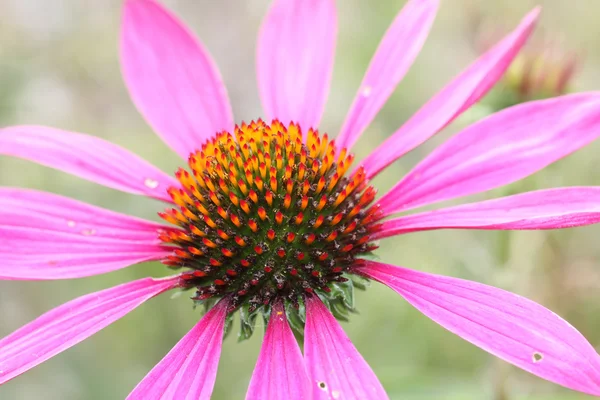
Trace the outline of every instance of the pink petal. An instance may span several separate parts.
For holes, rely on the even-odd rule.
[[[117,286],[109,289],[86,295],[62,305],[50,311],[6,337],[0,341],[0,384],[5,382],[17,376],[78,343],[114,322],[149,299],[176,286],[178,281],[178,277],[163,279],[146,278]]]
[[[158,244],[158,231],[164,228],[162,225],[106,210],[60,196],[32,190],[13,188],[0,188],[0,256],[3,261],[0,265],[0,279],[27,279],[31,280],[75,278],[108,272],[140,262],[159,259],[167,255],[168,251]]]
[[[121,60],[124,79],[134,103],[148,122],[167,144],[185,159],[206,140],[222,130],[232,131],[233,125],[233,117],[226,90],[217,67],[208,52],[183,23],[167,10],[153,0],[126,0],[124,10],[121,37]]]
[[[177,180],[167,175],[149,163],[125,149],[99,138],[82,134],[63,131],[52,128],[40,126],[17,126],[0,129],[0,154],[10,155],[30,160],[52,168],[58,169],[109,187],[131,193],[144,195],[168,202],[173,202],[165,190],[171,186],[179,187]]]
[[[578,331],[557,315],[542,306],[522,297],[500,289],[473,282],[421,272],[374,262],[365,262],[364,266],[357,268],[357,272],[387,285],[427,316],[447,329],[487,351],[537,376],[572,389],[594,395],[600,395],[600,357],[594,349]]]
[[[246,400],[285,399],[292,399],[297,400],[310,398],[309,382],[300,348],[289,326],[283,305],[279,303],[272,307],[270,320],[268,324],[260,354],[246,395]]]
[[[157,239],[146,239],[142,240],[134,235],[134,239],[130,240],[111,238],[110,229],[98,222],[96,230],[84,230],[80,232],[66,232],[58,230],[16,226],[0,226],[0,279],[33,280],[68,279],[95,275],[117,270],[141,262],[161,259],[170,253],[167,248],[160,246]],[[44,218],[32,217],[36,224],[44,225]]]
[[[426,39],[436,14],[439,4],[438,0],[411,0],[403,8],[387,31],[376,52],[365,75],[340,133],[336,139],[337,145],[341,148],[351,148],[375,117],[406,73],[419,53],[422,46]]]
[[[523,45],[531,32],[539,14],[539,9],[535,9],[527,15],[513,32],[477,60],[436,95],[427,103],[408,121],[361,163],[366,168],[367,176],[371,178],[392,162],[424,142],[445,127],[459,115],[480,99],[501,77]]]
[[[263,23],[259,36],[257,52],[257,70],[259,90],[266,116],[270,119],[276,118],[285,123],[292,121],[299,123],[305,131],[312,127],[317,128],[323,113],[328,94],[332,74],[337,30],[337,19],[334,0],[276,0],[271,7]]]
[[[163,225],[157,223],[118,213],[54,194],[28,189],[4,187],[0,187],[0,227],[12,226],[17,227],[27,227],[51,230],[56,232],[87,233],[93,232],[109,238],[129,240],[145,240],[156,241],[158,230],[168,228]]]
[[[489,190],[522,179],[595,140],[600,134],[600,93],[582,93],[522,104],[497,113],[469,127],[453,137],[433,152],[386,194],[380,200],[382,212],[387,215],[403,210]]]
[[[387,399],[388,397],[376,376],[345,334],[337,321],[317,296],[306,299],[306,318],[304,350],[305,354],[305,360],[313,390],[313,398],[326,400],[333,399],[353,399],[378,400]]]
[[[600,222],[600,187],[568,187],[562,188],[536,191],[480,202],[404,216],[383,222],[374,237],[379,239],[409,232],[437,229],[477,229],[494,230],[559,229],[592,224]]]
[[[175,346],[146,376],[127,397],[128,400],[141,399],[189,399],[199,400],[210,399],[215,382],[222,344],[225,319],[227,312],[228,301],[221,301],[206,314],[195,327],[190,330]]]

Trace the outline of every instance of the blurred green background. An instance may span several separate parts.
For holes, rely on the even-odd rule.
[[[126,147],[167,171],[174,171],[182,162],[155,136],[130,103],[119,73],[117,46],[121,0],[0,0],[0,126],[19,124],[43,124],[100,136]],[[556,232],[513,232],[445,231],[420,233],[383,241],[379,253],[384,262],[470,279],[508,289],[542,303],[570,321],[599,349],[600,345],[600,247],[598,243],[599,227],[588,227]],[[418,313],[393,292],[377,284],[357,296],[360,313],[342,326],[377,374],[392,399],[414,400],[418,399],[571,400],[589,398],[544,381],[504,363],[451,334]],[[535,37],[542,41],[548,38],[581,55],[580,69],[572,81],[572,91],[600,89],[600,3],[595,0],[497,1],[445,0],[442,5],[433,30],[413,68],[356,147],[360,159],[391,133],[432,94],[476,57],[483,30],[510,30],[535,3],[543,6],[542,21]],[[171,299],[169,294],[153,299],[107,329],[0,388],[0,399],[123,399],[138,382],[199,319],[186,295]],[[192,26],[216,59],[229,90],[237,122],[262,116],[256,87],[254,54],[256,33],[269,2],[265,0],[163,0]],[[338,5],[340,26],[333,86],[321,129],[334,134],[340,126],[378,42],[404,1],[339,0]],[[167,270],[158,264],[143,264],[102,276],[68,281],[30,282],[0,282],[0,337],[7,334],[51,308],[80,295],[141,277],[166,275]],[[24,161],[0,157],[0,185],[42,189],[145,218],[155,219],[163,204],[112,190]],[[527,190],[568,185],[600,185],[598,142],[530,177],[511,186],[460,201],[469,201]],[[243,399],[263,337],[260,328],[251,340],[238,345],[233,334],[225,342],[213,399]],[[382,191],[390,187],[432,149],[470,121],[479,117],[494,101],[492,97],[429,142],[390,167],[375,183]]]

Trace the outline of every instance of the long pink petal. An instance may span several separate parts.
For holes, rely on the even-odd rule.
[[[403,210],[484,191],[512,183],[533,173],[595,140],[600,134],[600,93],[583,93],[522,104],[497,113],[469,127],[450,139],[434,151],[385,195],[380,200],[382,212],[387,215]]]
[[[145,261],[162,259],[170,253],[167,248],[162,247],[156,239],[140,239],[136,237],[132,240],[111,237],[109,229],[105,229],[98,223],[96,230],[85,230],[78,232],[66,232],[58,230],[16,226],[0,226],[0,279],[29,280],[44,280],[77,278],[100,274],[112,271]],[[35,223],[43,224],[45,220],[34,217]]]
[[[279,303],[273,306],[260,354],[247,391],[246,400],[276,400],[283,399],[298,400],[311,398],[309,385],[309,381],[301,351],[287,321],[286,313],[282,304]]]
[[[6,337],[0,341],[0,384],[4,383],[78,343],[119,319],[149,299],[176,286],[178,282],[178,277],[163,279],[146,278],[121,285],[105,290],[83,296],[62,305],[50,311]]]
[[[118,190],[151,197],[168,202],[173,202],[165,190],[171,186],[180,186],[176,179],[169,176],[138,156],[121,147],[96,137],[42,126],[17,126],[0,129],[0,154],[14,156],[30,160]]]
[[[498,81],[519,51],[530,34],[538,17],[539,9],[535,9],[527,15],[513,32],[477,60],[463,72],[459,75],[422,107],[417,113],[362,162],[370,179],[392,162],[421,144],[441,130],[488,92],[491,87]]]
[[[546,308],[525,298],[500,289],[469,281],[426,273],[374,262],[365,262],[364,266],[357,268],[357,272],[387,285],[427,316],[445,328],[481,348],[533,374],[571,389],[594,395],[600,395],[600,356],[582,335],[567,322]]]
[[[381,384],[370,367],[356,349],[343,331],[340,325],[318,297],[314,296],[306,300],[306,319],[304,348],[306,365],[313,390],[313,398],[325,400],[336,399],[353,399],[380,400],[389,398]]]
[[[228,301],[221,301],[206,314],[195,327],[190,330],[160,362],[155,366],[127,397],[128,400],[171,399],[190,399],[199,400],[210,399],[215,382],[222,344],[225,319],[227,312]]]
[[[373,237],[378,239],[411,232],[436,229],[473,229],[496,230],[514,230],[559,229],[592,224],[600,222],[600,187],[568,187],[536,191],[495,199],[399,217],[383,222]]]
[[[65,197],[45,192],[27,189],[6,187],[0,187],[0,227],[30,227],[51,230],[57,232],[83,233],[100,235],[103,237],[128,240],[148,240],[155,241],[157,237],[157,231],[168,228],[160,224],[97,207]]]
[[[121,60],[124,79],[135,105],[163,140],[185,159],[208,138],[223,130],[231,131],[233,127],[233,117],[226,90],[216,66],[208,52],[183,23],[167,10],[153,0],[126,0],[124,10],[121,37]]]
[[[271,119],[276,118],[285,123],[292,121],[299,123],[305,132],[311,127],[317,128],[323,113],[328,94],[332,74],[337,30],[337,18],[334,0],[275,0],[264,20],[259,36],[257,51],[257,75],[260,95],[267,118]]]
[[[340,133],[336,139],[337,145],[341,148],[351,148],[375,117],[406,73],[414,61],[427,37],[439,5],[439,0],[411,0],[403,8],[385,34],[375,54],[365,75]]]

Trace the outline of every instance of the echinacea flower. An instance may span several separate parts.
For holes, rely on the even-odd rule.
[[[50,311],[0,341],[0,383],[6,382],[102,329],[152,297],[173,289],[192,290],[194,301],[209,308],[199,322],[131,392],[129,399],[179,398],[208,399],[213,389],[226,320],[239,310],[244,335],[249,335],[260,315],[269,321],[258,361],[249,386],[247,399],[383,399],[388,397],[376,376],[344,333],[334,316],[345,317],[352,308],[352,290],[366,278],[384,283],[432,320],[477,346],[533,374],[566,387],[596,396],[600,395],[600,356],[578,331],[554,313],[529,300],[494,287],[371,261],[377,240],[411,232],[436,229],[554,229],[600,222],[600,187],[570,187],[545,190],[396,217],[399,212],[495,188],[521,179],[595,140],[600,134],[600,93],[583,93],[527,103],[501,111],[461,131],[428,156],[380,198],[370,182],[382,169],[433,136],[484,95],[502,75],[530,34],[539,11],[533,10],[516,29],[453,80],[370,155],[353,167],[351,149],[412,64],[426,37],[438,7],[437,0],[410,0],[394,20],[373,58],[346,119],[335,140],[317,131],[328,92],[336,37],[336,14],[333,0],[275,0],[259,35],[257,67],[265,118],[236,127],[219,73],[206,50],[174,16],[153,0],[125,0],[121,54],[125,82],[138,109],[167,144],[188,161],[188,168],[178,170],[174,179],[124,149],[95,137],[38,126],[11,127],[0,130],[0,153],[25,158],[125,192],[148,196],[171,204],[161,216],[169,225],[149,222],[43,192],[13,188],[0,188],[2,279],[37,280],[78,278],[116,270],[142,261],[159,260],[179,273],[163,279],[144,278],[79,298]],[[304,355],[291,329],[304,330]]]
[[[560,40],[556,32],[546,32],[541,35],[532,39],[515,58],[507,70],[501,86],[505,93],[497,100],[501,106],[506,107],[527,101],[552,97],[566,94],[572,88],[574,79],[581,66],[582,56],[576,51],[568,47],[564,40]],[[476,50],[482,53],[488,50],[500,36],[501,27],[496,24],[486,20],[477,10],[473,10],[474,38],[474,43]]]

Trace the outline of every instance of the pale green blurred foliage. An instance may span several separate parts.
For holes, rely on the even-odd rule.
[[[182,162],[154,135],[132,106],[120,78],[116,52],[121,0],[0,0],[0,125],[43,124],[97,135],[126,147],[170,172]],[[426,232],[384,241],[379,253],[384,261],[417,269],[461,277],[499,286],[536,300],[571,321],[598,349],[600,345],[600,249],[597,244],[600,227],[587,227],[558,232],[521,232],[509,233],[454,231]],[[500,361],[438,327],[405,303],[393,292],[376,284],[357,297],[360,313],[342,325],[374,370],[393,399],[508,399],[571,400],[588,398],[541,380]],[[124,397],[137,383],[197,321],[199,315],[185,295],[171,299],[168,294],[152,300],[107,329],[0,388],[0,399],[118,399]],[[401,124],[425,100],[476,57],[469,7],[481,7],[483,16],[509,29],[534,5],[534,1],[445,1],[421,56],[356,148],[361,158]],[[268,0],[164,0],[195,29],[216,59],[228,87],[237,122],[262,116],[255,81],[254,59],[255,37]],[[376,45],[404,1],[338,0],[340,30],[334,80],[322,131],[337,132]],[[139,265],[107,275],[69,281],[37,282],[0,282],[0,337],[7,334],[51,308],[80,295],[140,277],[169,273],[159,263]],[[162,206],[156,202],[121,193],[28,162],[0,157],[0,184],[40,189],[69,196],[118,211],[154,219]],[[596,0],[539,0],[544,7],[542,23],[545,32],[563,36],[565,44],[585,54],[584,65],[573,85],[575,90],[592,90],[600,87],[600,27],[597,23],[600,5]],[[471,201],[520,191],[568,185],[600,185],[597,156],[600,146],[598,142],[522,182],[488,193],[459,201]],[[225,341],[214,396],[215,400],[243,398],[263,337],[260,329],[251,340],[238,345],[234,334]],[[412,166],[465,123],[464,118],[391,167],[375,181],[382,192],[393,185]]]

